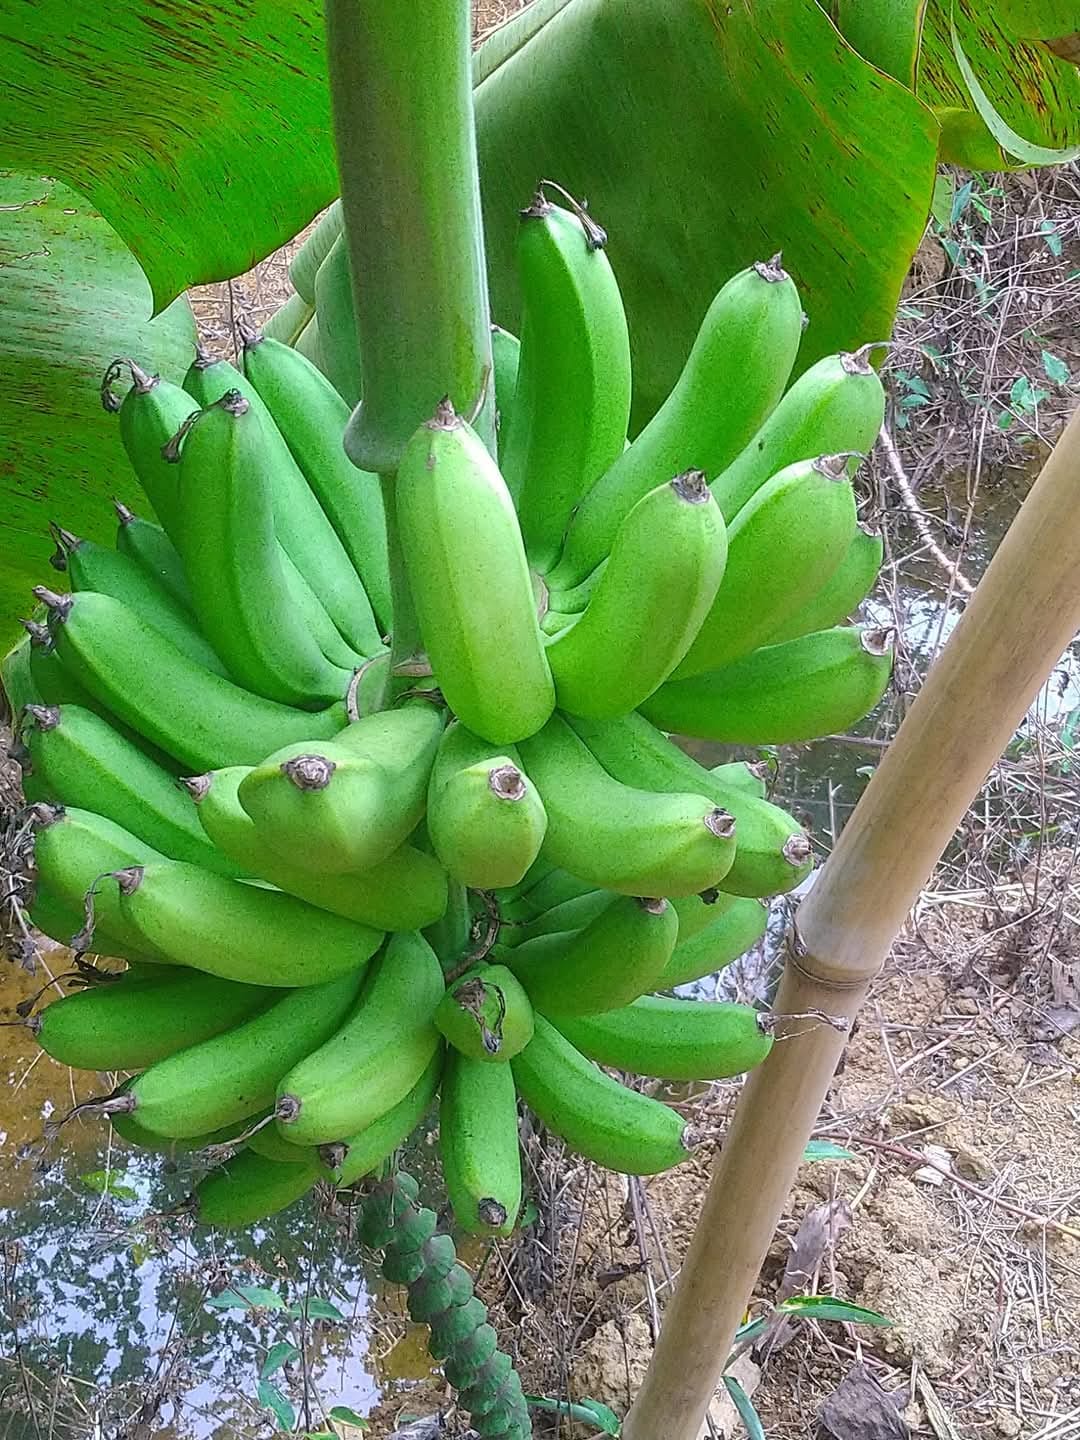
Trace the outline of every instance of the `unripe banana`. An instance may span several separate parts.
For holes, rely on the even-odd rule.
[[[231,1029],[158,1062],[138,1077],[124,1094],[104,1103],[103,1108],[110,1116],[132,1112],[139,1125],[158,1134],[179,1138],[197,1135],[254,1115],[273,1103],[276,1084],[300,1059],[322,1044],[336,1031],[353,1005],[362,981],[358,972],[327,983],[310,985],[290,991],[252,1018]]]
[[[248,767],[231,767],[181,781],[196,803],[198,820],[218,851],[248,874],[256,875],[294,896],[330,913],[382,930],[413,930],[435,924],[447,909],[447,875],[435,858],[410,845],[403,845],[383,861],[362,872],[339,875],[300,869],[267,844],[239,802],[238,789]]]
[[[884,556],[884,545],[881,535],[859,524],[843,559],[824,586],[767,636],[765,643],[770,645],[783,643],[809,633],[834,627],[848,620],[874,587]]]
[[[554,689],[537,620],[530,573],[511,499],[498,469],[476,434],[445,402],[407,444],[395,482],[397,522],[420,630],[438,683],[451,709],[466,726],[494,744],[512,743],[539,730],[554,708]]]
[[[557,559],[568,521],[583,496],[623,450],[629,421],[632,385],[629,334],[618,284],[604,251],[607,235],[583,210],[576,214],[548,202],[541,190],[523,214],[517,245],[517,266],[522,298],[521,353],[514,402],[502,447],[502,468],[519,510],[526,548],[535,567],[542,572]]]
[[[711,768],[711,773],[721,783],[744,791],[759,798],[765,798],[767,791],[766,780],[770,770],[769,761],[736,761],[723,763]]]
[[[529,997],[514,974],[503,965],[478,965],[467,972],[448,989],[435,1012],[434,1023],[447,1041],[463,1056],[478,1062],[501,1062],[509,1060],[530,1042],[533,1032],[533,1012]]]
[[[270,1123],[257,1126],[247,1138],[245,1147],[266,1159],[282,1164],[310,1164],[320,1160],[316,1147],[293,1144],[281,1136],[273,1122],[271,1109],[266,1117]]]
[[[423,815],[431,767],[444,722],[440,710],[422,700],[360,719],[329,743],[290,746],[273,753],[241,781],[238,792],[241,805],[255,823],[261,839],[297,868],[319,872],[361,871],[385,860],[404,843]]]
[[[436,921],[422,926],[402,927],[420,929],[438,957],[445,971],[453,969],[465,954],[469,946],[473,921],[473,903],[467,888],[455,881],[449,881],[447,888],[447,900],[443,913]]]
[[[344,453],[343,435],[351,410],[333,386],[315,366],[286,344],[255,335],[245,340],[244,370],[272,414],[292,454],[334,528],[366,590],[382,632],[389,633],[392,624],[385,516],[379,478],[355,468]]]
[[[27,1022],[42,1049],[58,1062],[86,1070],[136,1070],[233,1027],[270,1003],[274,992],[254,985],[243,985],[182,970],[146,980],[125,980],[86,989],[61,997]]]
[[[881,382],[866,358],[873,345],[856,352],[824,357],[799,377],[745,448],[713,482],[711,488],[728,523],[762,485],[786,466],[818,455],[845,452],[863,454],[870,453],[884,418],[885,397]]]
[[[517,946],[540,936],[579,930],[588,925],[610,906],[614,897],[613,892],[601,889],[592,889],[583,894],[574,896],[544,911],[526,923],[512,923],[505,925],[500,932],[499,941],[501,945]],[[680,900],[679,905],[687,902]]]
[[[163,859],[155,850],[105,817],[73,807],[63,808],[37,804],[30,811],[34,827],[34,859],[36,894],[28,913],[34,925],[59,942],[70,946],[85,924],[84,904],[87,893],[94,887],[93,930],[84,947],[98,954],[111,954],[124,959],[157,961],[164,958],[120,913],[114,893],[107,884],[95,885],[102,875],[124,866],[156,862]]]
[[[547,826],[546,812],[535,788],[511,755],[493,753],[493,747],[456,722],[443,733],[432,769],[427,802],[427,830],[435,853],[455,879],[467,887],[486,890],[514,884],[521,880],[538,856]]]
[[[650,1174],[666,1170],[686,1159],[695,1142],[688,1125],[674,1110],[621,1084],[599,1070],[543,1017],[537,1014],[535,1035],[529,1046],[511,1062],[518,1092],[546,1127],[579,1154],[611,1170],[632,1174]]]
[[[134,561],[112,549],[82,539],[54,524],[50,529],[58,547],[51,560],[55,568],[68,573],[71,589],[76,593],[92,591],[108,595],[128,606],[146,623],[197,664],[220,675],[227,675],[227,669],[210,643],[197,627],[192,615],[181,606]]]
[[[291,294],[279,307],[264,324],[262,332],[265,336],[290,346],[296,345],[300,337],[311,321],[315,319],[315,307],[298,294]]]
[[[439,1140],[443,1174],[455,1220],[469,1235],[506,1236],[512,1233],[521,1207],[522,1189],[516,1086],[510,1066],[488,1065],[453,1051],[448,1052],[440,1089]]]
[[[496,423],[500,458],[513,407],[520,361],[520,341],[512,333],[492,324],[492,335],[493,374],[496,404]]]
[[[802,882],[812,867],[812,850],[800,824],[778,807],[747,792],[744,786],[733,786],[702,767],[639,714],[607,722],[586,721],[573,717],[574,729],[606,772],[624,784],[661,792],[697,792],[734,816],[737,827],[737,847],[734,863],[722,878],[724,892],[754,897],[788,891]]]
[[[105,815],[164,857],[189,861],[230,876],[252,873],[223,855],[209,840],[170,775],[95,713],[77,706],[28,706],[20,733],[32,768],[25,782],[27,800],[47,800]]]
[[[760,488],[737,514],[729,529],[729,556],[723,584],[673,678],[679,680],[720,668],[749,653],[766,640],[772,630],[810,598],[839,566],[858,528],[854,491],[846,473],[848,456],[834,455],[793,463]]]
[[[296,292],[308,306],[316,305],[315,281],[318,271],[330,250],[342,232],[341,201],[335,200],[322,215],[289,264],[289,279]]]
[[[135,563],[171,596],[173,601],[191,616],[194,612],[191,595],[179,552],[163,528],[137,515],[120,501],[113,501],[119,522],[116,540],[116,550]]]
[[[579,932],[546,934],[512,949],[494,951],[520,981],[535,1008],[546,1014],[592,1014],[618,1008],[655,988],[675,948],[679,928],[676,910],[665,900],[641,900],[621,895]]]
[[[172,1137],[161,1135],[139,1124],[133,1113],[116,1113],[108,1115],[112,1131],[129,1144],[144,1150],[174,1156],[179,1153],[187,1153],[227,1144],[237,1138],[250,1124],[249,1118],[245,1117],[214,1130],[188,1137]],[[126,1092],[139,1076],[132,1076],[119,1087],[115,1094],[119,1095]]]
[[[380,1167],[407,1138],[422,1120],[432,1102],[442,1074],[444,1056],[441,1044],[436,1050],[423,1074],[403,1098],[355,1135],[344,1141],[345,1156],[334,1168],[334,1180],[339,1187],[349,1185]]]
[[[295,1203],[311,1189],[320,1175],[320,1163],[314,1154],[298,1164],[286,1164],[272,1160],[249,1149],[241,1152],[214,1169],[200,1181],[191,1197],[190,1205],[200,1223],[224,1229],[245,1229]]]
[[[109,366],[102,381],[101,396],[106,411],[118,412],[121,440],[135,474],[147,495],[158,519],[170,537],[174,536],[179,516],[178,476],[174,467],[163,458],[162,449],[183,423],[199,406],[185,390],[157,376],[149,375],[130,359],[118,359]],[[124,369],[128,371],[133,382],[122,402],[118,402],[110,387]]]
[[[345,235],[339,234],[318,269],[315,280],[315,299],[319,330],[319,351],[325,374],[351,410],[360,400],[362,385],[362,368],[356,324],[353,284]]]
[[[659,794],[633,788],[614,779],[561,717],[556,714],[539,734],[519,744],[523,760],[543,799],[549,819],[543,850],[555,863],[592,884],[628,895],[660,897],[686,896],[721,883],[735,859],[735,824],[729,813],[697,793]]]
[[[283,1135],[300,1144],[320,1144],[337,1141],[363,1130],[406,1096],[427,1068],[442,1039],[431,1021],[444,992],[442,970],[434,953],[420,934],[403,932],[393,935],[372,969],[355,1008],[335,1035],[292,1068],[279,1083],[276,1114]]]
[[[631,712],[662,683],[697,644],[695,637],[727,587],[722,585],[728,546],[722,517],[710,494],[703,471],[689,471],[647,493],[621,522],[609,559],[581,616],[548,645],[547,654],[560,707],[572,713],[604,718]]]
[[[337,704],[317,713],[299,710],[254,695],[191,661],[118,600],[91,592],[65,597],[42,590],[39,596],[52,610],[51,627],[57,652],[64,665],[100,704],[187,766],[200,771],[228,764],[255,764],[272,751],[295,740],[334,736],[344,723],[344,707]]]
[[[797,291],[776,257],[737,273],[720,291],[707,312],[685,366],[667,400],[633,442],[589,491],[570,524],[561,560],[549,579],[562,589],[583,580],[610,550],[621,520],[659,478],[695,467],[714,477],[730,465],[779,402],[794,363],[801,336],[802,311]]]
[[[320,340],[318,316],[313,313],[310,319],[298,335],[294,343],[294,347],[302,356],[319,369],[321,373],[326,374],[326,365],[322,352]]]
[[[237,390],[261,419],[266,450],[265,473],[273,498],[274,529],[282,546],[315,593],[344,638],[360,653],[368,656],[378,649],[381,637],[366,592],[330,522],[310,488],[255,386],[227,361],[215,361],[200,351],[183,384],[206,409],[232,390]]]
[[[6,705],[6,720],[13,728],[17,718],[28,705],[44,703],[34,678],[31,663],[31,645],[30,636],[27,632],[0,660],[0,707]]]
[[[759,1013],[748,1005],[645,996],[624,1008],[600,1015],[553,1019],[556,1026],[573,1045],[592,1060],[622,1070],[668,1080],[702,1080],[724,1078],[744,1073],[764,1060],[773,1044],[771,1031],[762,1028]]]
[[[672,904],[678,918],[677,946],[682,945],[691,938],[709,927],[733,906],[739,903],[739,897],[712,888],[699,894],[674,900]]]
[[[318,909],[282,892],[247,885],[181,862],[162,860],[116,870],[111,879],[120,892],[120,913],[150,950],[173,962],[249,984],[289,987],[317,985],[361,970],[382,943],[381,932]],[[110,894],[108,882],[102,882],[103,893]]]
[[[591,881],[584,880],[558,867],[542,854],[519,886],[500,892],[500,911],[505,918],[516,922],[531,921],[563,902],[597,892]]]
[[[880,700],[890,681],[893,653],[891,630],[838,627],[759,649],[728,666],[691,679],[669,682],[642,706],[642,713],[656,725],[704,739],[752,744],[798,743],[842,731],[869,713]]]
[[[747,897],[731,897],[733,902],[707,926],[686,936],[676,947],[655,988],[666,990],[714,974],[750,950],[765,935],[768,919],[768,908],[762,901]]]

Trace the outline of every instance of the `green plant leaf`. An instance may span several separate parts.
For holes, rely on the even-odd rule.
[[[812,1140],[807,1143],[803,1153],[803,1161],[843,1160],[855,1158],[853,1152],[830,1141],[824,1140]]]
[[[621,1432],[621,1423],[617,1415],[608,1407],[600,1402],[589,1399],[577,1402],[570,1402],[547,1397],[525,1395],[525,1400],[530,1407],[548,1413],[562,1415],[573,1421],[594,1426],[604,1434],[618,1437]]]
[[[285,1302],[278,1292],[264,1287],[244,1285],[239,1285],[224,1290],[217,1294],[208,1298],[206,1303],[213,1308],[222,1310],[235,1308],[244,1309],[262,1308],[276,1310],[285,1310]]]
[[[911,89],[915,88],[927,0],[836,0],[836,22],[842,34],[859,54],[883,71]]]
[[[1041,360],[1044,372],[1049,380],[1056,384],[1061,385],[1068,383],[1070,376],[1069,366],[1059,357],[1043,349],[1041,353]]]
[[[726,1389],[747,1432],[748,1440],[765,1440],[765,1433],[761,1420],[744,1388],[733,1376],[724,1375],[723,1380]]]
[[[80,1182],[94,1192],[129,1202],[138,1199],[136,1190],[111,1171],[99,1170],[79,1175]]]
[[[15,619],[30,610],[29,588],[45,579],[52,546],[46,528],[51,518],[80,535],[112,542],[116,523],[109,496],[116,494],[137,509],[149,510],[121,448],[116,417],[102,410],[98,387],[107,362],[116,355],[131,354],[148,369],[179,379],[190,360],[195,332],[188,302],[181,299],[151,323],[152,296],[144,274],[116,234],[81,196],[52,180],[0,171],[0,270],[3,274],[3,324],[0,328],[0,434],[4,435],[0,486],[0,650],[16,632]]]
[[[317,1297],[313,1297],[305,1301],[292,1304],[288,1308],[288,1313],[296,1318],[321,1319],[345,1323],[345,1317],[337,1306],[327,1300]]]
[[[351,1426],[355,1428],[366,1429],[370,1428],[368,1420],[347,1406],[337,1404],[329,1412],[329,1418]]]
[[[291,1403],[270,1380],[260,1379],[257,1392],[259,1403],[271,1411],[275,1417],[281,1430],[289,1433],[295,1425],[296,1418],[295,1409]]]
[[[891,1326],[893,1322],[878,1312],[855,1304],[828,1296],[805,1295],[789,1297],[776,1307],[779,1313],[822,1321],[839,1321],[881,1327]]]
[[[51,5],[19,5],[0,8],[0,50],[6,81],[0,103],[4,163],[29,172],[43,171],[77,187],[125,239],[149,277],[158,310],[190,284],[238,275],[297,232],[336,192],[336,173],[330,136],[322,12],[315,0],[279,0],[266,4],[219,0],[214,5],[146,5],[137,0],[117,0],[104,9],[93,0],[67,0],[61,25]]]
[[[267,1379],[286,1364],[290,1363],[299,1356],[300,1352],[296,1346],[287,1341],[276,1342],[268,1351],[260,1368],[259,1374],[261,1379]]]
[[[516,333],[518,310],[513,258],[520,205],[527,202],[539,175],[548,175],[588,201],[610,235],[609,255],[626,301],[634,350],[636,427],[660,405],[678,375],[705,310],[732,272],[779,249],[798,286],[810,321],[798,362],[803,368],[824,354],[887,337],[908,265],[923,231],[933,189],[939,126],[913,95],[852,52],[821,9],[802,0],[773,0],[767,7],[740,0],[657,6],[653,0],[574,0],[478,88],[477,113],[494,316]]]

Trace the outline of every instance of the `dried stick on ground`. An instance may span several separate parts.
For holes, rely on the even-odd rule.
[[[1074,521],[1080,501],[1080,416],[1075,413],[870,783],[798,917],[799,953],[790,955],[775,1007],[783,1015],[818,1009],[853,1019],[898,930],[987,773],[1009,741],[1034,697],[1080,626],[1080,532]],[[750,1078],[741,1096],[647,1374],[623,1429],[624,1440],[696,1440],[845,1041],[831,1026],[800,1023]]]

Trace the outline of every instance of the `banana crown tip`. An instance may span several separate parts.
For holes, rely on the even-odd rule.
[[[197,343],[195,347],[195,354],[193,362],[194,369],[205,370],[210,368],[218,362],[217,358],[200,343]]]
[[[280,768],[285,777],[300,791],[319,791],[328,787],[337,767],[335,762],[323,756],[315,754],[309,754],[295,757],[282,763]]]
[[[63,806],[42,802],[38,802],[30,806],[27,813],[31,823],[36,829],[46,828],[62,820],[65,813]]]
[[[144,877],[144,866],[131,866],[111,872],[111,877],[116,880],[120,895],[129,896],[135,892],[141,885]]]
[[[735,836],[736,830],[736,821],[734,816],[720,807],[714,807],[704,818],[703,822],[708,830],[716,837],[722,839],[729,839]]]
[[[857,376],[868,376],[875,373],[869,359],[870,354],[876,349],[888,347],[889,342],[868,342],[853,352],[841,352],[839,357],[842,368],[848,375]]]
[[[761,279],[768,283],[780,283],[790,278],[782,265],[782,251],[778,251],[766,261],[755,262],[752,268]]]
[[[895,631],[893,627],[873,627],[861,631],[860,642],[862,649],[868,654],[876,658],[881,658],[891,654],[893,650]]]
[[[664,915],[668,907],[668,901],[661,897],[636,897],[637,903],[646,913],[656,916]]]
[[[114,509],[119,523],[124,526],[132,524],[137,518],[136,513],[122,502],[114,498],[113,503]]]
[[[61,712],[60,707],[34,704],[27,704],[23,709],[23,715],[32,719],[38,730],[47,731],[57,728],[61,721]]]
[[[277,1121],[284,1124],[294,1123],[301,1113],[302,1102],[297,1096],[287,1093],[278,1097],[273,1114]]]
[[[51,648],[52,638],[47,625],[27,618],[20,618],[19,623],[26,631],[30,638],[31,645],[41,648]]]
[[[238,417],[247,413],[250,408],[250,403],[238,389],[230,389],[216,402],[217,406],[231,416]]]
[[[259,329],[243,319],[237,321],[236,328],[245,351],[256,347],[266,338]]]
[[[706,473],[699,469],[689,469],[674,477],[670,483],[671,488],[682,501],[691,504],[708,504],[712,497]]]
[[[432,416],[426,423],[427,428],[434,431],[452,431],[461,427],[462,422],[448,393],[441,398]]]
[[[514,764],[504,764],[492,768],[488,774],[488,788],[497,799],[518,802],[524,799],[527,793],[524,774]]]
[[[782,847],[782,856],[788,863],[796,867],[801,867],[811,859],[812,853],[812,846],[808,836],[804,833],[798,833],[789,837]]]
[[[194,801],[198,804],[207,796],[211,788],[213,778],[211,773],[205,773],[196,776],[178,777],[176,782],[178,787],[184,788]]]
[[[44,586],[35,586],[32,591],[34,595],[49,611],[51,617],[59,621],[65,620],[70,612],[74,603],[74,597],[69,594],[59,594]]]
[[[817,473],[831,480],[840,481],[846,478],[848,464],[852,459],[861,460],[866,457],[860,452],[839,452],[837,453],[818,456],[811,463],[811,468]]]
[[[506,1207],[492,1197],[484,1197],[477,1201],[477,1215],[482,1224],[489,1226],[500,1227],[506,1223],[509,1217]]]

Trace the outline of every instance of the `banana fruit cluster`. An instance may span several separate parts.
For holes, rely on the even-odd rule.
[[[52,1002],[30,1021],[43,1048],[62,1063],[129,1076],[99,1107],[126,1140],[155,1149],[230,1146],[230,1158],[201,1180],[191,1203],[204,1222],[243,1226],[296,1200],[320,1179],[344,1186],[380,1168],[438,1100],[442,1167],[457,1223],[472,1234],[508,1235],[522,1206],[518,1100],[579,1154],[618,1171],[653,1174],[681,1162],[698,1138],[678,1112],[608,1070],[676,1081],[733,1076],[761,1062],[771,1046],[770,1027],[752,1007],[674,999],[669,992],[734,960],[764,933],[764,898],[796,887],[811,869],[811,846],[797,822],[769,801],[754,765],[701,766],[670,740],[670,732],[751,745],[802,741],[848,726],[874,706],[890,678],[888,635],[844,623],[875,582],[882,545],[859,525],[850,473],[882,423],[883,389],[862,353],[821,360],[789,386],[803,323],[798,293],[777,258],[741,271],[717,295],[669,401],[629,444],[631,343],[603,232],[580,207],[561,208],[541,193],[521,217],[522,336],[494,331],[498,456],[445,401],[416,430],[393,476],[365,475],[347,461],[340,440],[361,385],[341,242],[305,257],[318,312],[300,336],[302,300],[272,328],[298,343],[246,333],[242,370],[199,353],[181,389],[122,359],[109,368],[101,392],[159,525],[120,505],[115,549],[53,527],[67,591],[41,586],[27,636],[3,663],[35,833],[34,923],[61,942],[128,962],[126,971]],[[391,658],[395,603],[410,606],[421,646]]]

